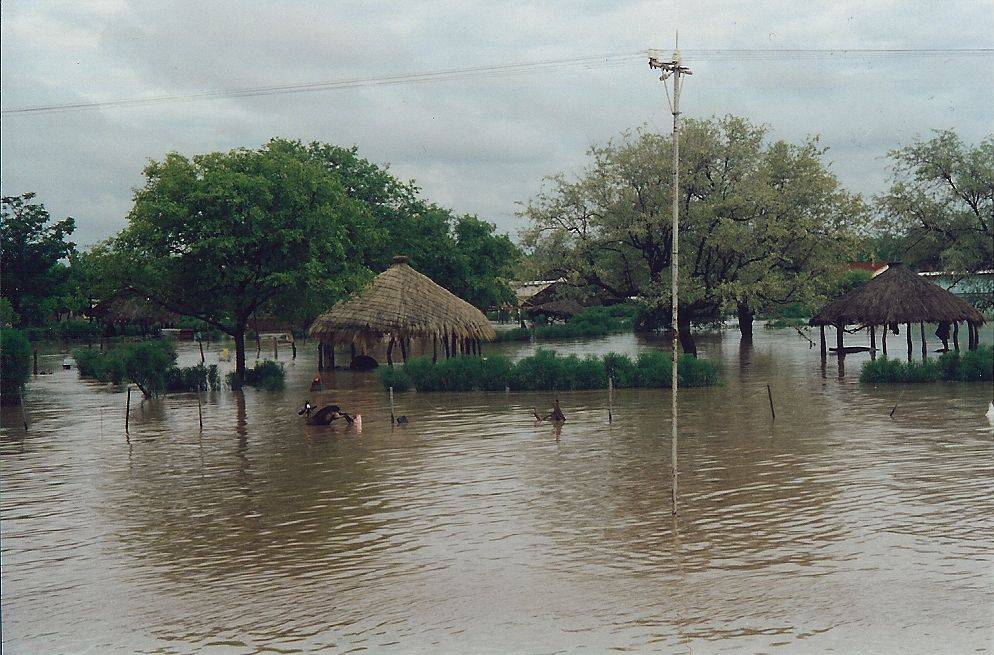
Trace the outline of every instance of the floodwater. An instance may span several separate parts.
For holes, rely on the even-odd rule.
[[[37,377],[29,386],[26,434],[19,411],[4,409],[0,458],[3,653],[283,653],[306,652],[548,653],[575,652],[759,653],[764,652],[970,653],[994,651],[994,431],[985,416],[992,389],[985,383],[868,388],[855,380],[864,356],[849,356],[842,376],[833,358],[823,370],[817,352],[792,331],[764,331],[759,325],[752,349],[741,349],[736,331],[701,339],[701,352],[722,362],[723,386],[680,392],[680,513],[671,515],[669,394],[664,390],[618,391],[609,424],[607,392],[560,393],[568,421],[560,431],[531,419],[531,406],[550,407],[553,393],[396,394],[396,406],[410,423],[390,429],[388,398],[373,376],[336,372],[332,391],[306,392],[315,365],[311,346],[290,364],[286,391],[205,394],[201,434],[195,395],[175,395],[152,403],[133,398],[129,436],[124,434],[124,392],[78,378],[75,370]],[[296,411],[305,397],[363,413],[363,431],[304,426]],[[580,352],[635,351],[665,345],[624,335],[555,347]],[[192,345],[183,344],[183,364],[200,359]],[[56,367],[61,355],[43,358],[42,368]],[[777,418],[771,416],[766,384],[770,384]],[[531,345],[508,345],[508,352],[528,352]]]

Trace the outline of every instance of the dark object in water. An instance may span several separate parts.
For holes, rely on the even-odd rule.
[[[319,391],[323,389],[323,384],[320,375],[315,375],[310,385],[310,391]]]
[[[408,419],[405,414],[400,416],[396,417],[396,423],[399,424],[406,424],[408,423]]]
[[[561,409],[558,398],[554,402],[554,406],[551,412],[545,416],[539,415],[536,408],[533,408],[534,417],[539,421],[551,421],[555,423],[563,423],[567,420]]]
[[[358,355],[350,361],[349,369],[356,371],[365,371],[372,370],[378,367],[378,363],[377,360],[370,356],[366,355]]]
[[[297,414],[305,417],[305,422],[309,425],[329,425],[335,420],[339,418],[343,418],[350,424],[354,423],[354,418],[341,410],[340,406],[336,405],[327,405],[318,411],[306,400],[303,407]]]

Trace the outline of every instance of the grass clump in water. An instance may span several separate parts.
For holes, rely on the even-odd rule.
[[[951,352],[945,353],[936,360],[926,360],[922,362],[905,362],[895,359],[882,358],[864,363],[860,375],[860,381],[866,383],[918,383],[942,381],[994,381],[994,348],[982,345],[975,351],[968,351],[964,353]]]
[[[282,390],[285,385],[285,369],[283,365],[271,360],[266,360],[257,364],[254,368],[246,369],[243,380],[239,383],[236,372],[229,372],[226,377],[226,381],[232,389],[238,389],[244,386],[251,386],[271,391]]]
[[[402,367],[382,367],[379,373],[384,388],[393,387],[395,391],[403,391],[413,387],[419,391],[500,391],[506,388],[517,391],[607,389],[609,376],[617,387],[669,387],[671,380],[670,357],[664,353],[653,351],[642,353],[635,362],[628,356],[611,353],[603,357],[589,356],[581,359],[575,355],[562,356],[550,350],[541,349],[533,355],[514,363],[503,357],[457,357],[432,363],[430,358],[415,358]],[[678,371],[680,387],[710,386],[718,383],[717,368],[711,361],[685,356],[680,359]]]

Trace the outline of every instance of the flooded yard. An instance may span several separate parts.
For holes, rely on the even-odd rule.
[[[4,407],[0,480],[4,653],[494,652],[827,652],[962,653],[994,650],[994,431],[984,415],[992,394],[988,384],[945,383],[874,388],[857,382],[862,355],[848,357],[842,373],[833,357],[823,369],[817,352],[793,332],[758,330],[752,348],[742,348],[736,331],[700,338],[702,354],[721,362],[723,385],[680,392],[680,514],[670,515],[669,392],[660,389],[616,392],[610,423],[607,392],[559,393],[568,421],[559,432],[532,419],[531,407],[550,407],[555,393],[396,394],[397,412],[410,422],[391,429],[388,397],[373,374],[328,373],[325,392],[307,392],[316,363],[311,342],[290,362],[284,392],[205,393],[201,435],[194,395],[172,395],[151,403],[133,400],[129,438],[124,434],[124,393],[59,369],[28,384],[27,434],[18,411]],[[307,426],[296,413],[305,398],[363,413],[363,431]],[[629,334],[553,346],[582,354],[668,346]],[[180,344],[182,365],[200,361],[195,344]],[[531,344],[509,344],[499,349],[517,355],[533,350]],[[52,354],[41,367],[55,369],[62,356]],[[777,419],[771,417],[766,384],[771,386]]]

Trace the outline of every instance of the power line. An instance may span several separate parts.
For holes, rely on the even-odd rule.
[[[254,97],[384,86],[407,85],[555,71],[574,68],[591,69],[625,65],[643,57],[645,51],[637,51],[527,62],[448,69],[393,75],[231,89],[114,100],[43,105],[3,109],[0,114],[11,116],[134,107],[179,102]],[[982,57],[994,56],[994,48],[977,48],[973,49],[704,49],[684,51],[685,60],[694,62],[725,61],[827,61],[846,59],[864,59]]]

